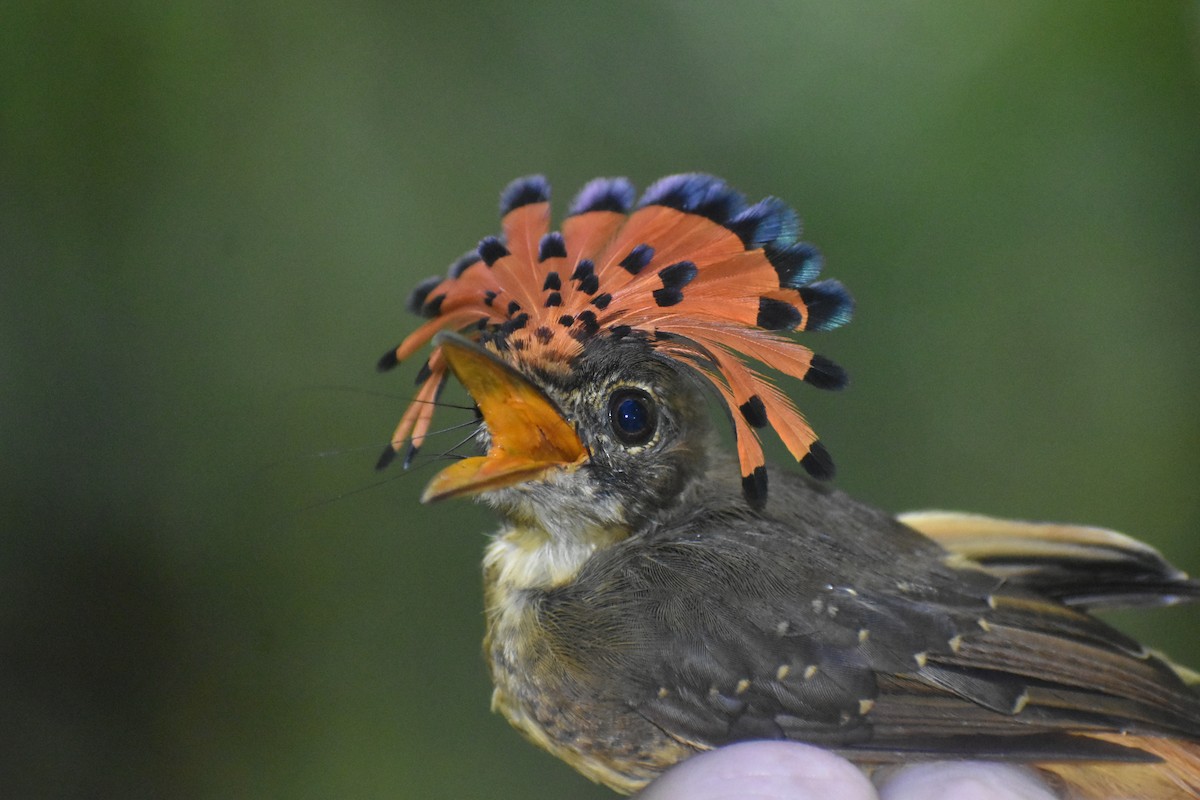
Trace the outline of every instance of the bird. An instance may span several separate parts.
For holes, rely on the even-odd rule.
[[[468,496],[493,508],[500,521],[483,554],[486,657],[494,684],[492,706],[525,737],[597,783],[631,794],[691,755],[747,740],[792,740],[828,748],[866,771],[923,760],[978,759],[1028,764],[1069,797],[1200,797],[1200,677],[1096,618],[1094,611],[1171,604],[1200,598],[1200,584],[1133,537],[1091,526],[1005,520],[959,512],[886,513],[835,489],[831,454],[769,369],[819,391],[846,386],[846,370],[801,340],[849,322],[855,302],[840,281],[821,278],[824,255],[801,237],[800,217],[778,197],[754,202],[716,176],[689,173],[664,177],[639,194],[627,178],[596,178],[577,192],[557,230],[551,230],[550,184],[541,174],[517,179],[500,193],[501,234],[485,237],[446,272],[417,284],[406,306],[427,319],[377,363],[383,372],[430,348],[417,373],[415,393],[376,467],[411,463],[430,435],[440,392],[453,374],[476,404],[475,455],[459,457],[429,480],[422,502]],[[772,431],[803,470],[767,467],[761,437]]]

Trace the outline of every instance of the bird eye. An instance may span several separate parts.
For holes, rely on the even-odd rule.
[[[654,433],[657,421],[654,403],[643,390],[623,389],[612,394],[609,401],[609,412],[611,426],[618,439],[626,445],[636,445],[646,443]]]

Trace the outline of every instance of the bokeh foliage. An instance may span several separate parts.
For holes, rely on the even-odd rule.
[[[608,797],[521,740],[487,710],[490,689],[481,661],[478,559],[489,515],[463,502],[425,509],[415,499],[433,464],[379,481],[370,468],[404,403],[415,367],[378,378],[372,361],[416,324],[401,308],[408,289],[495,229],[495,194],[510,178],[537,170],[552,178],[560,205],[588,177],[623,173],[641,184],[677,170],[714,171],[752,195],[778,194],[793,203],[860,305],[855,324],[816,343],[852,371],[853,387],[835,398],[795,389],[840,464],[842,487],[889,508],[941,507],[1108,525],[1151,540],[1182,566],[1200,573],[1200,369],[1200,114],[1195,3],[1072,4],[1068,2],[495,4],[253,2],[8,3],[0,30],[0,427],[0,794],[7,796],[220,797]],[[1168,609],[1120,621],[1193,665],[1200,665],[1196,610]]]

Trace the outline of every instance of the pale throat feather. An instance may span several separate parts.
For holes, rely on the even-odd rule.
[[[490,590],[519,591],[535,589],[548,589],[564,585],[573,580],[586,561],[598,550],[609,546],[627,537],[628,533],[624,528],[593,526],[581,529],[575,528],[565,535],[563,531],[550,532],[536,524],[513,524],[509,523],[495,533],[485,552],[484,570]]]

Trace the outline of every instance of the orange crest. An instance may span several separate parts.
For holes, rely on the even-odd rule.
[[[568,365],[594,335],[644,331],[657,352],[685,360],[713,384],[733,418],[744,485],[751,500],[765,498],[764,459],[757,429],[772,426],[792,454],[815,477],[832,476],[832,462],[804,417],[781,391],[746,363],[754,360],[823,389],[841,388],[847,380],[840,367],[783,335],[787,331],[826,331],[848,322],[854,303],[840,282],[815,280],[823,263],[817,249],[798,240],[801,225],[795,213],[775,197],[752,204],[717,178],[701,174],[683,174],[660,179],[634,204],[635,191],[627,179],[598,179],[588,183],[573,201],[559,233],[550,231],[549,185],[541,175],[517,179],[501,195],[503,236],[489,237],[451,267],[448,276],[421,282],[410,297],[409,308],[431,318],[379,361],[380,370],[390,368],[422,348],[441,330],[469,331],[472,338],[503,338],[522,359]],[[418,377],[419,391],[399,423],[381,466],[408,442],[413,453],[421,444],[431,425],[437,394],[449,373],[439,348],[434,349]]]

